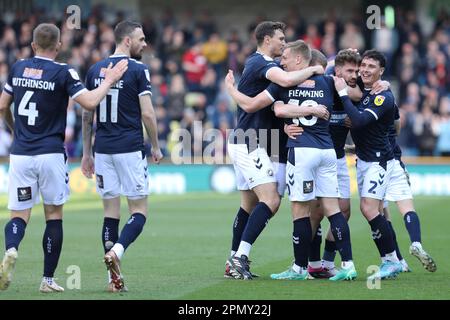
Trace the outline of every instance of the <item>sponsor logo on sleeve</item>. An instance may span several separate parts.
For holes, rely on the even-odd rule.
[[[377,106],[381,106],[383,103],[385,99],[385,97],[381,95],[377,95],[374,100],[374,104]]]
[[[79,81],[80,79],[78,73],[72,68],[68,70],[70,71],[69,72],[70,74],[73,79]]]

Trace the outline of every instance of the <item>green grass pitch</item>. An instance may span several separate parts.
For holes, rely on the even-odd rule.
[[[437,262],[438,270],[434,273],[426,272],[419,262],[408,253],[409,239],[402,219],[391,203],[391,209],[400,247],[413,272],[408,274],[402,274],[395,280],[382,281],[380,289],[367,289],[367,266],[379,264],[377,250],[370,236],[370,228],[359,211],[357,199],[352,200],[353,209],[350,224],[354,257],[358,273],[357,281],[333,283],[327,280],[295,281],[276,281],[269,278],[270,273],[283,271],[292,261],[292,226],[288,200],[284,198],[282,206],[276,217],[272,219],[255,244],[251,252],[252,271],[262,276],[252,282],[223,279],[224,264],[230,249],[232,223],[239,204],[239,194],[223,195],[212,193],[196,193],[176,196],[150,196],[149,201],[149,218],[142,234],[123,256],[122,268],[129,293],[111,294],[106,292],[106,272],[102,260],[103,253],[100,233],[103,219],[100,199],[96,195],[88,196],[73,195],[65,208],[63,249],[56,276],[65,288],[71,277],[70,266],[79,266],[81,289],[67,290],[63,294],[42,295],[38,291],[43,268],[42,239],[44,224],[42,205],[35,207],[23,241],[20,246],[19,255],[13,280],[8,290],[0,292],[0,300],[11,299],[163,299],[171,300],[196,299],[277,299],[290,300],[315,299],[450,299],[450,234],[448,230],[450,223],[450,197],[417,197],[415,204],[421,220],[423,244]],[[6,205],[6,196],[0,196],[1,247],[4,246],[3,227],[8,216]],[[121,227],[128,215],[123,198]],[[324,222],[321,227],[326,230],[329,222]]]

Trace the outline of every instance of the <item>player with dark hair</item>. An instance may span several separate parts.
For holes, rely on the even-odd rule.
[[[100,86],[103,80],[105,67],[110,64],[114,64],[123,59],[129,60],[127,71],[116,85],[109,90],[107,97],[100,102],[96,111],[95,158],[95,168],[91,148],[91,141],[93,118],[93,112],[83,112],[83,147],[82,170],[84,175],[90,179],[95,172],[97,187],[97,191],[103,200],[104,218],[102,233],[102,240],[105,253],[104,259],[109,275],[108,291],[113,292],[127,291],[120,269],[120,262],[125,251],[137,238],[142,231],[147,218],[147,197],[149,193],[149,185],[147,168],[148,164],[144,149],[142,122],[150,138],[152,159],[158,164],[162,157],[158,141],[156,117],[151,98],[150,72],[147,66],[136,60],[141,58],[142,52],[146,45],[145,38],[141,25],[131,21],[123,21],[118,24],[114,31],[116,39],[116,49],[113,55],[97,63],[90,68],[86,77],[86,87],[93,88]],[[119,235],[120,209],[120,195],[127,196],[130,217]]]
[[[395,278],[402,270],[402,266],[396,254],[392,232],[386,219],[380,211],[392,175],[394,163],[394,155],[388,137],[389,126],[394,122],[395,102],[392,92],[388,89],[379,94],[370,94],[373,84],[380,79],[384,71],[386,61],[384,55],[375,50],[368,50],[363,54],[359,70],[364,87],[363,96],[356,109],[349,98],[347,91],[347,85],[343,78],[335,77],[335,86],[344,104],[344,108],[352,123],[352,136],[356,146],[358,187],[361,199],[360,206],[363,214],[371,226],[373,238],[379,250],[381,257],[384,253],[385,258],[380,267],[379,271],[368,278],[373,279]]]
[[[14,123],[8,121],[14,132],[14,141],[11,149],[9,173],[9,196],[8,207],[11,211],[11,218],[5,227],[5,241],[6,251],[0,269],[0,290],[7,289],[11,281],[18,254],[19,245],[23,238],[30,218],[32,207],[39,202],[39,192],[43,198],[46,226],[42,243],[44,254],[44,269],[43,278],[39,290],[44,293],[65,291],[54,280],[54,275],[62,248],[63,236],[63,227],[62,223],[63,207],[69,196],[69,178],[64,143],[68,101],[70,97],[88,110],[94,110],[97,104],[104,98],[108,91],[127,69],[128,61],[121,60],[112,70],[110,65],[105,66],[104,81],[96,90],[88,91],[81,82],[76,71],[70,65],[54,62],[60,47],[60,29],[52,24],[43,23],[34,28],[32,47],[36,56],[18,61],[12,67],[0,99],[0,112],[2,117],[14,101]]]
[[[249,270],[249,264],[248,257],[252,246],[270,219],[277,211],[280,204],[280,194],[284,194],[285,182],[285,164],[281,163],[286,157],[282,155],[284,147],[278,146],[280,165],[274,166],[266,149],[267,142],[271,144],[271,150],[275,150],[279,141],[264,141],[266,137],[260,134],[261,130],[268,130],[270,134],[272,129],[278,130],[279,126],[274,120],[273,112],[268,108],[245,109],[238,105],[237,112],[237,125],[228,142],[228,152],[233,163],[237,179],[237,186],[241,193],[241,204],[233,224],[233,234],[231,255],[226,264],[225,276],[240,279],[251,279],[252,275]],[[280,22],[264,21],[255,28],[255,35],[257,42],[257,51],[247,59],[243,74],[238,85],[238,90],[247,95],[253,97],[259,94],[272,82],[286,87],[296,85],[310,76],[313,69],[299,71],[287,72],[280,68],[274,58],[281,56],[285,41],[284,31],[285,25]]]
[[[342,269],[335,276],[329,279],[334,281],[355,279],[356,271],[353,264],[348,224],[339,209],[337,198],[339,193],[336,172],[336,156],[328,129],[328,117],[335,100],[333,83],[331,78],[318,75],[312,77],[296,86],[284,88],[272,83],[262,94],[252,98],[241,93],[232,87],[230,79],[227,79],[227,88],[237,102],[241,105],[252,108],[271,105],[275,100],[274,109],[276,116],[283,118],[289,118],[298,126],[302,126],[304,131],[300,137],[288,139],[289,150],[286,177],[293,218],[293,243],[295,260],[292,266],[286,271],[279,274],[271,274],[272,279],[304,280],[310,278],[307,269],[312,230],[310,220],[310,207],[314,198],[319,198],[325,214],[329,218],[333,233],[337,238],[337,242],[343,261]],[[311,54],[309,46],[300,40],[288,44],[283,52],[281,63],[284,69],[289,71],[302,69],[308,66],[311,59]]]
[[[331,112],[329,129],[331,138],[333,143],[337,158],[337,174],[339,190],[339,206],[340,210],[348,222],[350,215],[350,177],[345,156],[345,143],[349,132],[349,128],[345,120],[347,116],[341,102],[337,100]],[[310,252],[308,271],[313,277],[322,278],[328,278],[334,276],[337,272],[334,266],[334,259],[336,251],[336,247],[331,230],[329,229],[326,235],[325,247],[323,261],[320,258],[320,247],[322,240],[322,233],[320,223],[323,217],[322,207],[318,206],[312,206],[311,220],[314,235]],[[337,76],[343,77],[349,87],[353,89],[352,94],[352,100],[359,101],[362,94],[357,87],[358,70],[360,59],[360,55],[355,50],[349,49],[338,51],[334,61],[334,71]],[[326,73],[331,73],[328,69]]]

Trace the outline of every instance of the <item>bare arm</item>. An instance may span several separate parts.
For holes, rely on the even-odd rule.
[[[274,105],[274,111],[276,116],[282,118],[293,118],[309,116],[310,115],[325,119],[328,119],[329,113],[326,107],[322,105],[312,106],[300,106],[289,104],[285,104],[281,102],[276,102]]]
[[[313,66],[300,70],[287,72],[280,68],[274,67],[267,71],[267,79],[283,87],[291,87],[299,84],[306,80],[310,77],[316,74],[323,74],[324,72],[323,67],[319,66]]]
[[[82,115],[82,128],[83,150],[83,154],[81,164],[81,168],[82,172],[87,178],[91,178],[94,173],[94,163],[92,155],[92,129],[94,112],[92,111],[83,110]]]
[[[297,136],[302,134],[304,130],[301,126],[298,126],[294,124],[290,124],[290,125],[285,124],[284,127],[284,131],[288,137],[292,139],[296,139]]]
[[[244,94],[237,90],[234,86],[235,82],[232,69],[231,71],[230,69],[225,79],[225,85],[227,90],[230,95],[236,102],[245,112],[252,113],[262,109],[272,104],[273,102],[272,100],[264,91],[254,97],[250,97]]]
[[[7,126],[8,126],[12,133],[14,130],[14,121],[12,113],[11,108],[8,108],[6,111],[5,118],[5,122]]]
[[[141,110],[142,119],[143,123],[151,142],[152,148],[151,152],[154,163],[158,163],[163,157],[159,146],[158,135],[157,127],[156,114],[153,107],[151,99],[149,94],[146,94],[139,97],[139,99]]]
[[[128,59],[122,59],[112,68],[112,64],[109,65],[105,72],[105,77],[100,86],[95,89],[90,91],[85,91],[73,99],[78,103],[84,108],[90,111],[93,111],[105,96],[108,92],[111,86],[115,84],[122,76],[128,68]]]
[[[9,92],[3,91],[0,97],[0,119],[4,118],[7,125],[12,131],[14,126],[13,124],[13,120],[12,115],[10,109],[11,104],[13,100],[13,96],[8,93]]]
[[[373,85],[370,94],[378,94],[382,92],[383,91],[388,90],[390,86],[390,82],[389,81],[381,80],[377,80]]]

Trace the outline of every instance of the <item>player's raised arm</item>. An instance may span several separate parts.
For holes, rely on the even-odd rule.
[[[341,98],[346,112],[352,123],[352,128],[360,128],[365,126],[373,122],[377,121],[392,103],[391,99],[381,95],[376,97],[374,101],[376,108],[371,104],[362,112],[361,112],[355,108],[348,95],[347,90],[347,86],[343,78],[334,77],[335,87],[339,94]]]
[[[78,103],[84,108],[88,110],[94,110],[101,101],[107,94],[111,86],[115,84],[122,76],[126,71],[128,67],[128,59],[121,59],[112,69],[112,63],[105,70],[105,77],[100,86],[94,90],[90,91],[86,91],[73,98]]]
[[[390,83],[389,81],[381,80],[382,79],[378,80],[373,84],[370,94],[378,94],[390,88]]]
[[[83,154],[81,162],[81,170],[84,176],[90,179],[95,172],[94,161],[92,154],[92,132],[94,112],[93,111],[83,110],[82,115],[82,128],[83,150]]]
[[[316,65],[317,66],[312,66],[299,70],[287,72],[280,68],[276,67],[270,68],[267,72],[266,76],[270,81],[279,85],[283,87],[291,87],[299,84],[303,82],[312,76],[318,74],[324,74],[324,70],[322,66]]]
[[[163,156],[159,146],[158,134],[157,127],[156,114],[153,107],[150,95],[148,93],[143,95],[139,96],[139,100],[141,109],[142,120],[150,140],[152,148],[151,150],[152,158],[155,163],[159,163]]]
[[[349,86],[347,86],[347,91],[348,95],[352,101],[359,102],[361,99],[363,95],[363,93],[359,87],[357,86],[353,87]]]
[[[254,97],[250,97],[242,93],[235,88],[234,83],[235,85],[235,80],[233,75],[233,71],[229,70],[229,71],[225,79],[225,83],[227,91],[236,102],[245,112],[252,113],[262,109],[272,104],[272,101],[268,95],[263,92]]]

